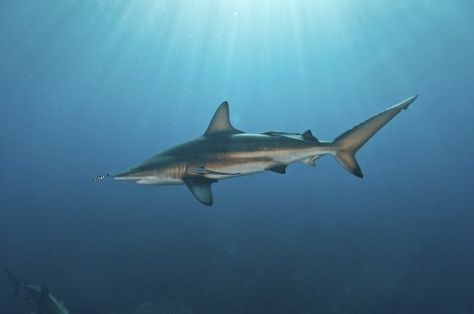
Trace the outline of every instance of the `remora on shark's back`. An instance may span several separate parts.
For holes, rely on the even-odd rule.
[[[314,161],[324,155],[332,155],[347,170],[356,176],[363,177],[362,172],[355,158],[355,154],[373,135],[402,110],[407,108],[418,96],[413,96],[391,107],[340,135],[333,141],[320,141],[308,130],[301,134],[297,133],[276,132],[272,131],[259,133],[247,133],[233,127],[229,119],[229,107],[227,102],[222,103],[215,113],[205,133],[201,136],[189,142],[179,145],[158,154],[136,166],[112,176],[116,180],[132,180],[139,184],[156,185],[185,184],[196,198],[205,205],[213,204],[211,185],[219,180],[265,171],[271,171],[283,174],[290,163],[300,161],[310,166],[314,166]],[[97,181],[107,178],[111,175],[97,177]]]

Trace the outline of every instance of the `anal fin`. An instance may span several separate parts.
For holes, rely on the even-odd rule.
[[[278,164],[276,165],[271,167],[266,169],[266,170],[274,172],[281,174],[285,174],[286,172],[287,165],[285,164]]]

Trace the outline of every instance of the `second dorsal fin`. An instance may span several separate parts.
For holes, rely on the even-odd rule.
[[[309,130],[307,130],[303,133],[301,135],[302,138],[306,140],[314,141],[319,143],[319,140],[312,134],[311,130],[307,129]]]
[[[230,122],[229,115],[229,106],[227,100],[219,106],[214,115],[204,135],[209,135],[223,133],[243,133],[243,132],[233,127]]]

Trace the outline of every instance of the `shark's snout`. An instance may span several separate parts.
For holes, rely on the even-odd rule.
[[[113,179],[120,180],[134,180],[138,179],[134,176],[135,172],[133,169],[129,169],[125,170],[113,175]]]

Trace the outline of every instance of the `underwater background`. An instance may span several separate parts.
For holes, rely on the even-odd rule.
[[[54,1],[0,0],[0,263],[26,282],[44,284],[73,313],[101,314],[122,313],[474,313],[474,197],[472,189],[474,147],[474,1],[386,0],[376,1],[324,0],[221,0],[171,1],[71,0]],[[185,186],[149,187],[114,181],[92,182],[90,178],[129,167],[162,150],[202,135],[219,103],[229,101],[233,126],[249,132],[275,131],[302,132],[309,128],[321,140],[330,140],[374,114],[414,94],[421,95],[408,110],[401,113],[357,153],[365,177],[361,180],[344,171],[331,156],[318,160],[315,169],[302,164],[291,165],[286,174],[264,173],[220,182],[213,186],[215,204],[211,208],[199,204]],[[6,275],[0,275],[0,314],[32,313],[32,303],[12,294],[13,288]]]

